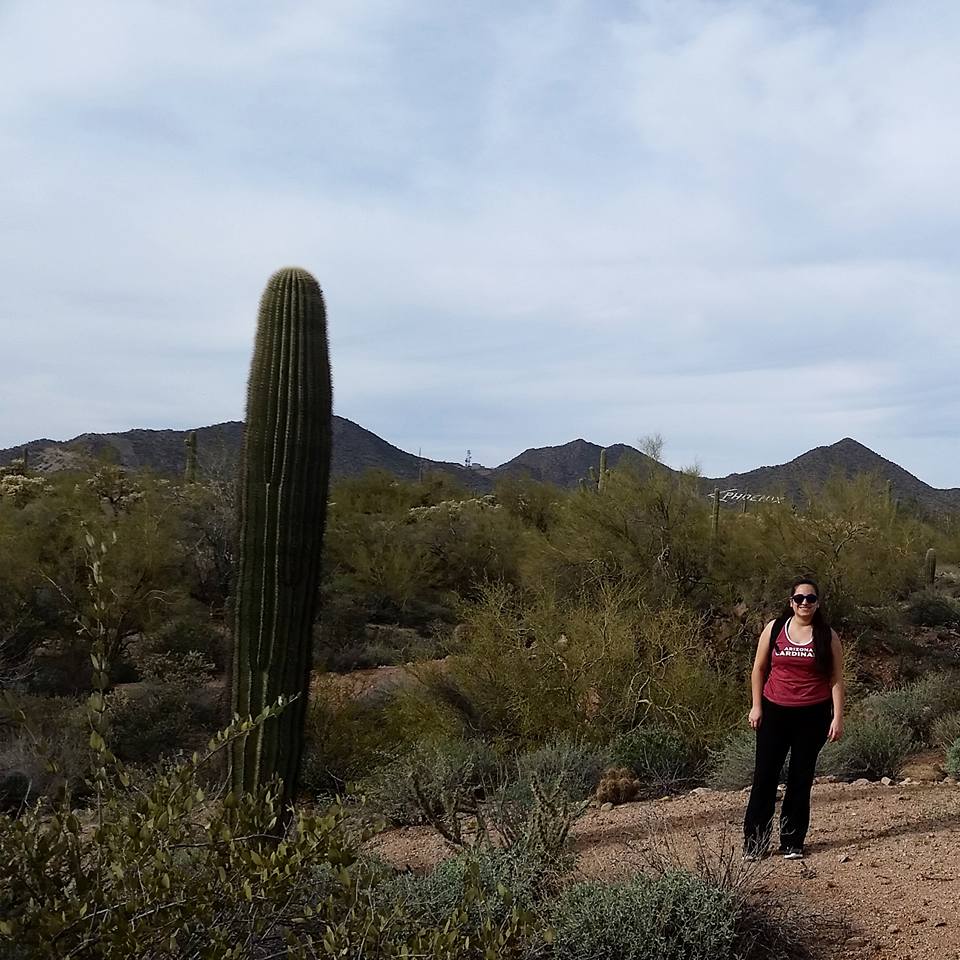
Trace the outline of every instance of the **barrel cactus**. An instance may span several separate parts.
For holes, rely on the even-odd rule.
[[[332,396],[324,300],[318,282],[304,270],[289,267],[272,275],[261,299],[255,345],[249,379],[240,487],[239,540],[235,595],[232,707],[236,715],[255,716],[281,698],[296,698],[282,712],[233,745],[230,761],[234,791],[253,791],[275,776],[281,780],[284,802],[293,799],[303,750],[303,737],[329,476],[332,423]]]

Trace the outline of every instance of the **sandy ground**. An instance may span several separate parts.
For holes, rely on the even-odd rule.
[[[960,960],[960,785],[948,782],[881,785],[818,782],[814,788],[806,860],[790,862],[773,855],[748,868],[752,882],[798,910],[843,921],[844,931],[836,930],[828,953],[846,958],[914,958],[918,960]],[[641,869],[666,845],[679,859],[692,863],[697,849],[703,845],[708,851],[738,850],[746,793],[700,789],[677,797],[622,805],[608,810],[590,809],[572,830],[578,872],[585,877],[612,879]],[[423,869],[450,853],[429,827],[392,830],[373,840],[373,848],[392,863]]]

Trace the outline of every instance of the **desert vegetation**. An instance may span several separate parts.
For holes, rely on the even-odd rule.
[[[283,338],[262,325],[251,383],[245,478],[222,475],[191,436],[186,476],[176,481],[93,462],[87,470],[37,476],[24,461],[4,469],[0,482],[0,946],[10,957],[543,957],[548,958],[801,956],[815,945],[775,937],[737,872],[665,865],[615,886],[577,880],[568,845],[569,828],[590,802],[619,804],[708,783],[738,789],[750,780],[753,741],[742,730],[755,637],[779,608],[794,572],[815,571],[847,648],[851,701],[848,736],[823,754],[823,771],[849,779],[895,777],[911,749],[937,751],[947,774],[960,775],[960,685],[956,676],[960,526],[902,509],[877,479],[835,480],[797,504],[764,503],[744,512],[703,495],[696,478],[638,463],[599,468],[573,492],[514,477],[489,496],[473,497],[442,474],[407,483],[377,471],[327,487],[329,431],[288,411],[298,431],[282,433],[271,392],[286,374],[265,347]],[[374,831],[408,823],[432,825],[454,854],[426,875],[399,872],[365,853],[364,842]],[[326,368],[321,302],[302,296],[314,328],[317,371]],[[329,378],[300,394],[329,418]],[[265,299],[268,321],[286,315]]]

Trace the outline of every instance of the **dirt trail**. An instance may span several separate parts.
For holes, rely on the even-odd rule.
[[[845,921],[848,929],[830,953],[847,958],[911,958],[917,960],[960,960],[960,784],[944,783],[874,784],[817,783],[813,790],[811,824],[805,860],[790,862],[773,856],[750,868],[757,884],[807,912],[817,912]],[[692,861],[699,841],[713,848],[738,844],[746,798],[744,792],[718,792],[702,788],[677,797],[622,805],[606,811],[591,809],[572,830],[578,872],[586,877],[612,880],[648,865],[652,853],[668,844],[682,859]],[[441,841],[427,827],[388,831],[373,843],[377,852],[394,863],[424,868],[449,854]]]

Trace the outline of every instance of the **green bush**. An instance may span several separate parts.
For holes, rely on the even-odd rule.
[[[563,892],[549,910],[549,920],[556,933],[552,956],[557,960],[653,960],[720,960],[732,957],[736,938],[737,903],[732,894],[692,875],[677,871],[655,876],[639,874],[625,882],[612,884],[599,881],[580,883]]]
[[[662,790],[674,790],[688,783],[698,775],[700,765],[694,748],[679,732],[662,724],[654,723],[624,733],[613,742],[611,749],[613,762],[630,768],[641,782]]]
[[[519,753],[516,759],[516,782],[521,792],[529,792],[532,784],[536,782],[545,792],[558,795],[572,801],[584,800],[594,792],[604,768],[610,764],[609,750],[570,736],[561,736],[536,749]]]
[[[937,673],[920,679],[900,688],[871,694],[857,705],[855,713],[868,719],[884,718],[904,726],[909,730],[912,739],[919,745],[928,746],[933,745],[932,734],[933,724],[942,716],[960,710],[960,678],[957,674]]]
[[[0,814],[0,955],[52,960],[66,956],[119,960],[135,957],[155,958],[273,956],[294,960],[436,957],[446,960],[481,960],[493,956],[521,960],[538,948],[538,921],[513,901],[505,887],[495,886],[498,913],[487,908],[490,886],[477,869],[466,869],[463,883],[449,882],[459,895],[442,921],[425,925],[409,917],[402,904],[376,902],[371,889],[382,872],[361,862],[338,807],[310,815],[281,811],[271,789],[238,796],[218,788],[209,796],[201,784],[200,769],[279,710],[275,706],[255,721],[237,721],[215,737],[204,757],[176,765],[135,790],[125,787],[126,774],[99,745],[90,774],[95,789],[93,809],[75,814],[59,803],[51,817],[28,809],[18,820]]]
[[[904,761],[913,746],[909,729],[885,715],[879,715],[874,718],[854,717],[846,726],[843,740],[828,744],[821,753],[821,768],[824,772],[839,775],[852,780],[862,778],[877,780],[886,777],[896,778],[900,772]]]
[[[516,849],[504,850],[489,845],[475,850],[465,851],[442,862],[424,876],[408,873],[400,874],[376,886],[372,891],[374,902],[385,912],[398,908],[412,929],[422,926],[441,926],[465,901],[465,892],[472,883],[482,895],[482,904],[476,900],[468,907],[472,923],[480,922],[482,911],[496,923],[505,923],[514,907],[533,911],[554,888],[556,876],[551,866]]]
[[[715,789],[726,790],[740,789],[752,786],[755,767],[756,745],[756,735],[751,729],[731,733],[722,748],[714,753],[712,759],[712,768],[708,781]],[[780,773],[779,782],[786,782],[789,762],[789,756]]]
[[[0,711],[0,770],[6,774],[8,792],[26,782],[29,790],[20,798],[32,802],[44,796],[51,796],[63,789],[76,798],[82,798],[86,791],[84,776],[89,759],[89,728],[84,708],[76,700],[69,698],[48,698],[8,693]],[[16,797],[12,795],[9,804],[13,805]]]
[[[133,694],[120,690],[110,693],[106,698],[111,745],[117,756],[124,761],[135,763],[150,763],[179,752],[189,752],[202,746],[219,725],[222,712],[216,703],[204,698],[202,691],[192,691],[181,683],[164,683]]]
[[[399,750],[408,749],[403,730],[393,723],[390,711],[391,702],[388,694],[352,699],[345,695],[339,702],[326,693],[313,697],[308,707],[305,729],[306,741],[300,783],[304,791],[315,796],[345,793],[351,789],[351,785],[367,776],[377,767],[389,762]]]
[[[129,657],[145,680],[150,669],[144,665],[159,655],[165,655],[173,661],[195,652],[201,655],[203,662],[212,664],[212,672],[221,672],[226,669],[229,654],[227,640],[223,631],[202,611],[191,610],[167,621],[147,634],[130,648]]]
[[[755,766],[756,750],[756,734],[752,731],[737,731],[729,736],[720,750],[715,752],[709,782],[715,789],[728,790],[742,789],[752,784]]]
[[[909,623],[919,626],[934,627],[947,627],[956,626],[960,621],[960,606],[953,600],[933,590],[926,590],[915,594],[907,601],[906,610],[906,616]]]
[[[935,720],[931,726],[930,740],[932,745],[944,749],[948,748],[955,740],[960,739],[960,711],[953,711],[942,716]]]
[[[960,737],[948,748],[945,763],[945,770],[948,775],[955,778],[960,778]]]
[[[441,819],[447,818],[451,806],[456,806],[461,799],[469,799],[484,793],[497,784],[501,775],[500,763],[492,748],[480,741],[453,741],[419,746],[382,767],[358,783],[357,789],[364,794],[372,807],[394,824],[405,825],[429,823],[432,816]]]

